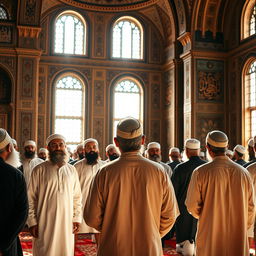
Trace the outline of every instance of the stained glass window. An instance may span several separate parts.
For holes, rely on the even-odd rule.
[[[64,54],[71,54],[82,55],[86,54],[86,39],[85,41],[86,33],[86,27],[85,22],[81,21],[83,20],[77,16],[73,14],[67,14],[67,13],[59,16],[56,21],[55,26],[55,42],[54,51],[55,53]]]
[[[255,5],[252,11],[251,17],[250,20],[250,35],[252,35],[256,33],[256,5]]]
[[[112,57],[117,58],[137,59],[141,59],[143,58],[142,53],[143,52],[142,45],[142,39],[143,37],[142,28],[138,21],[133,18],[129,17],[123,17],[116,22],[113,27],[113,40]]]
[[[57,81],[55,89],[55,121],[54,132],[64,135],[67,140],[67,144],[73,148],[83,140],[84,122],[83,118],[84,114],[84,87],[82,83],[79,79],[71,75],[63,77]]]
[[[123,79],[116,84],[114,88],[114,98],[113,121],[113,134],[115,137],[116,133],[116,127],[119,121],[120,120],[128,116],[131,116],[138,119],[143,123],[143,93],[141,88],[138,83],[133,80],[129,79]]]
[[[7,12],[1,5],[0,8],[0,19],[2,19],[7,20],[8,18]]]

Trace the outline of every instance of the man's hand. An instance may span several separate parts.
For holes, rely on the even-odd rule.
[[[80,226],[80,223],[76,222],[73,222],[73,234],[77,234],[79,230]]]
[[[38,238],[38,225],[36,225],[31,227],[30,226],[29,231],[33,237]]]

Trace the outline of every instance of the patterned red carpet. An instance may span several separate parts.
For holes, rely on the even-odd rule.
[[[95,243],[92,242],[91,237],[90,235],[79,235],[78,242],[77,240],[75,251],[75,256],[96,256],[96,247]],[[22,232],[20,235],[21,245],[22,243],[23,252],[24,256],[32,256],[32,239],[28,232]],[[178,256],[178,254],[176,254],[175,247],[175,241],[166,241],[166,247],[164,250],[164,256]]]

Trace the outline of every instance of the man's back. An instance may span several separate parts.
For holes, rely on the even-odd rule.
[[[165,235],[173,225],[178,214],[178,210],[173,188],[167,175],[159,165],[143,157],[137,152],[128,152],[123,154],[120,158],[103,167],[101,171],[96,176],[95,181],[86,205],[85,212],[85,219],[88,224],[101,231],[101,238],[99,248],[98,255],[116,255],[133,256],[137,255],[158,256],[162,255],[161,236]]]
[[[234,163],[225,156],[218,156],[211,162],[200,167],[195,170],[192,176],[187,195],[186,203],[188,210],[194,217],[199,218],[197,238],[196,237],[197,253],[198,256],[205,255],[219,256],[240,255],[248,255],[248,251],[247,230],[253,222],[254,212],[254,198],[252,184],[248,172],[242,167]]]

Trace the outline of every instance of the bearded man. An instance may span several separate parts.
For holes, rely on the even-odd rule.
[[[100,160],[98,143],[97,140],[93,139],[94,138],[89,138],[84,141],[84,148],[85,158],[79,161],[74,165],[77,170],[81,187],[82,193],[82,208],[84,212],[84,209],[85,205],[88,195],[90,186],[93,179],[100,167],[104,165],[104,161]],[[88,233],[95,234],[96,242],[98,242],[98,234],[99,232],[95,229],[87,225],[83,219],[80,229],[79,233],[84,233],[82,234]]]
[[[109,144],[106,148],[106,152],[107,160],[105,162],[107,163],[116,159],[119,158],[120,155],[117,148],[116,148],[114,144]]]
[[[82,220],[81,209],[81,202],[82,198],[78,175],[74,166],[68,164],[69,156],[66,146],[65,138],[59,134],[53,134],[47,138],[46,142],[49,153],[49,159],[35,167],[31,176],[31,181],[28,189],[29,207],[29,212],[28,223],[30,231],[33,237],[33,256],[70,256],[74,255],[74,233],[78,232],[80,224]]]
[[[28,204],[26,186],[25,182],[24,177],[20,171],[15,168],[19,165],[19,153],[13,148],[12,140],[6,130],[0,128],[0,203],[1,207],[0,214],[0,256],[15,256],[22,255],[22,251],[18,235],[22,229],[24,225],[27,218],[28,210]]]

